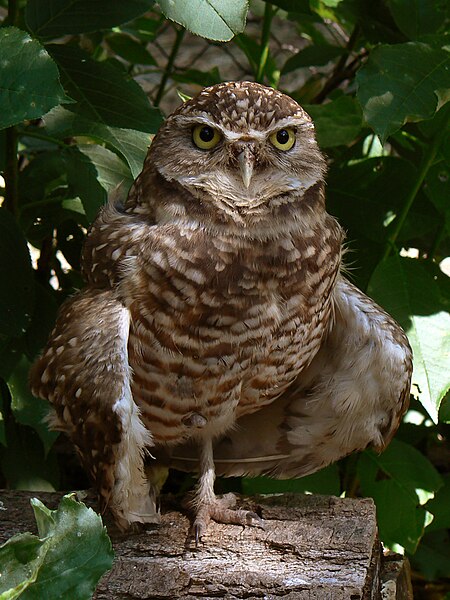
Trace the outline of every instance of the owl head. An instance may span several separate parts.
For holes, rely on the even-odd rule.
[[[149,155],[149,161],[165,180],[179,184],[205,206],[212,205],[238,222],[271,211],[274,206],[295,201],[310,188],[323,180],[326,164],[315,140],[313,123],[305,111],[291,98],[271,88],[252,82],[228,82],[205,88],[195,97],[184,103],[168,118],[155,137]]]

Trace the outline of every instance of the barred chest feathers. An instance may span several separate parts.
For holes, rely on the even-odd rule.
[[[297,226],[284,222],[279,233],[265,240],[237,234],[211,232],[207,229],[168,225],[159,227],[152,244],[139,254],[126,260],[125,276],[120,285],[120,292],[131,313],[129,359],[133,374],[132,393],[141,411],[144,424],[150,429],[156,443],[178,443],[184,438],[222,434],[242,415],[253,412],[277,398],[312,359],[318,350],[332,315],[331,293],[340,267],[342,231],[333,218],[326,215],[307,231],[299,231]]]

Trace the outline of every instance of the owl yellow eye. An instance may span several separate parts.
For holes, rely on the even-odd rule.
[[[296,138],[294,130],[289,128],[281,129],[271,134],[269,138],[273,146],[278,149],[284,151],[290,150],[293,146]]]
[[[214,148],[218,144],[222,137],[218,131],[212,127],[207,125],[199,125],[193,128],[192,136],[194,144],[199,148],[204,150],[208,150]]]

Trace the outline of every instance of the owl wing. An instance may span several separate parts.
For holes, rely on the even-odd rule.
[[[216,444],[214,454],[217,473],[228,476],[253,475],[265,474],[281,478],[305,476],[357,450],[361,450],[371,445],[378,451],[382,451],[394,435],[408,406],[412,363],[412,356],[408,341],[402,329],[390,316],[348,281],[340,278],[333,291],[334,319],[319,351],[311,363],[279,398],[259,411],[241,418],[232,432]],[[174,452],[173,467],[190,470],[195,466],[193,448],[181,447]]]
[[[87,288],[65,303],[62,307],[47,346],[32,368],[30,379],[33,394],[49,400],[55,409],[51,422],[52,426],[67,433],[76,447],[82,462],[99,491],[103,507],[109,506],[119,524],[125,527],[130,521],[153,522],[158,520],[154,498],[150,497],[143,470],[143,458],[146,447],[151,445],[150,434],[140,421],[139,412],[131,393],[127,347],[130,318],[129,311],[117,300],[113,291]]]

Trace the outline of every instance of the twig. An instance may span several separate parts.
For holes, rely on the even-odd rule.
[[[355,66],[359,64],[361,57],[360,56],[355,59],[346,67],[347,60],[355,47],[360,33],[360,29],[359,25],[356,25],[346,45],[345,50],[333,70],[329,78],[325,83],[323,88],[315,97],[311,102],[314,103],[321,104],[328,95],[335,88],[343,81],[351,77],[355,70]]]
[[[161,81],[154,104],[155,107],[159,106],[163,96],[167,82],[172,72],[174,64],[175,59],[179,49],[180,45],[185,34],[185,28],[181,28],[176,30],[176,35],[168,61],[162,77]]]
[[[276,11],[273,9],[272,4],[266,2],[265,7],[261,40],[261,46],[259,60],[255,74],[255,80],[260,83],[263,83],[265,66],[269,55],[269,46],[271,22]]]
[[[382,260],[385,260],[389,255],[394,247],[398,236],[402,228],[408,214],[419,191],[427,175],[430,168],[433,164],[439,149],[440,145],[447,133],[447,128],[446,126],[450,116],[450,111],[448,105],[446,109],[447,113],[447,117],[436,135],[435,136],[431,145],[425,149],[421,167],[420,167],[418,175],[407,197],[401,212],[394,221],[395,226],[393,231],[387,240]]]

